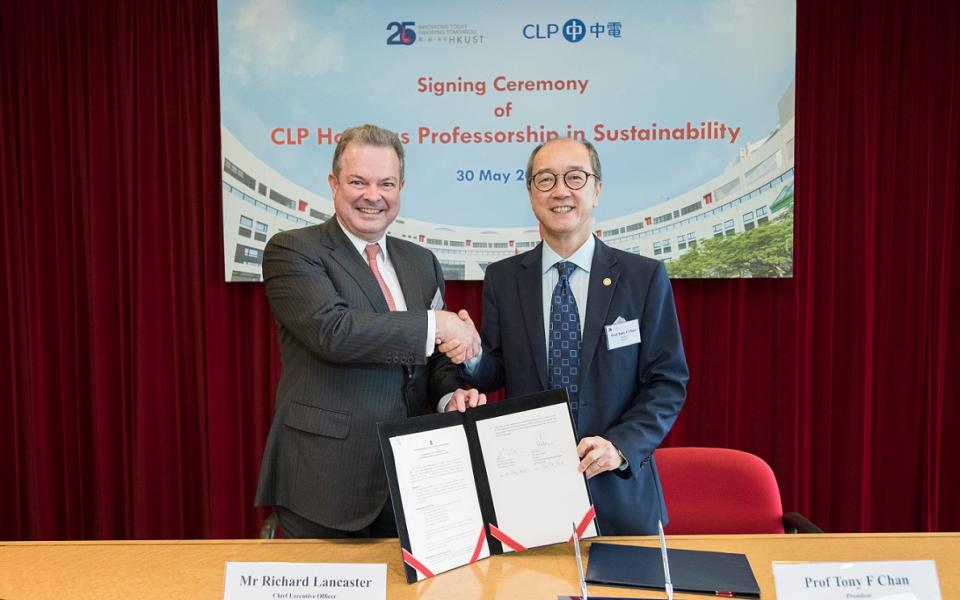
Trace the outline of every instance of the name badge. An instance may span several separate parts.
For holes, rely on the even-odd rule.
[[[612,324],[605,326],[608,350],[612,350],[631,345],[639,344],[641,340],[638,318],[626,322],[622,317],[618,317],[618,319]]]

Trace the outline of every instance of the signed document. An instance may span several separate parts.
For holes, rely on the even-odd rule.
[[[567,404],[555,404],[529,410],[478,420],[476,425],[493,503],[496,508],[498,528],[527,548],[565,541],[571,536],[569,523],[581,521],[591,506],[583,475],[576,470],[579,462]],[[593,537],[598,535],[592,519],[580,537]]]
[[[599,535],[585,476],[578,472],[577,441],[564,390],[552,390],[459,412],[436,414],[378,425],[387,478],[391,494],[408,583],[497,554],[568,541],[572,537],[571,522],[581,538]]]

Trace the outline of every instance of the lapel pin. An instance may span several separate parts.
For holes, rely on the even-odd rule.
[[[608,278],[604,278],[602,282],[604,286],[609,286],[613,283],[612,282],[611,278],[607,277]]]

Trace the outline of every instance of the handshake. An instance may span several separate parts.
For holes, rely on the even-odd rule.
[[[460,364],[479,355],[481,344],[480,337],[474,324],[466,310],[461,309],[457,314],[447,311],[436,311],[436,342],[438,350],[444,354],[455,364]]]

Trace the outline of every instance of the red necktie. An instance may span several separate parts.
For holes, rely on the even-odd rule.
[[[396,311],[396,306],[391,293],[379,270],[377,263],[377,256],[379,252],[379,245],[376,243],[371,243],[364,248],[368,263],[378,283],[386,301],[390,311]]]

